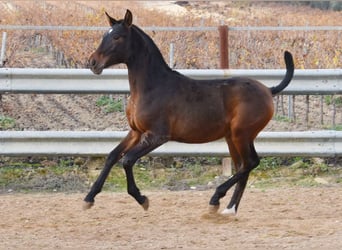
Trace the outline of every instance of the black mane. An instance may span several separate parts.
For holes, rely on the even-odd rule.
[[[147,50],[146,56],[149,56],[150,59],[154,61],[153,62],[149,61],[154,64],[155,62],[158,66],[159,67],[165,67],[169,69],[171,69],[170,68],[164,59],[164,58],[159,49],[150,36],[148,35],[136,25],[132,25],[132,30],[136,32],[140,37],[144,43],[145,47]]]

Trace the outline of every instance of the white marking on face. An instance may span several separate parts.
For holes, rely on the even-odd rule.
[[[109,35],[113,30],[113,28],[110,28],[108,32]]]

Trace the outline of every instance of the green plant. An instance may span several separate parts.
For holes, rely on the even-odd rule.
[[[259,166],[258,165],[257,169],[263,171],[272,170],[279,167],[282,163],[282,162],[281,158],[277,157],[263,157],[265,158],[261,158]]]
[[[10,129],[16,126],[14,125],[16,124],[14,119],[10,117],[0,115],[0,129]]]
[[[74,191],[88,188],[86,184],[86,175],[79,166],[74,165],[74,162],[67,159],[62,159],[57,161],[44,159],[34,159],[31,161],[22,161],[21,159],[7,160],[0,158],[0,192],[3,190],[28,191]]]
[[[337,124],[333,125],[328,125],[324,127],[324,129],[331,130],[342,131],[342,125],[340,124]]]
[[[289,117],[280,115],[275,115],[273,119],[280,122],[291,122],[291,119]]]
[[[340,125],[335,125],[334,130],[338,131],[342,131],[342,125],[338,124]]]
[[[327,105],[331,105],[334,104],[339,107],[342,106],[342,96],[336,96],[330,95],[326,95],[325,98],[325,102]]]
[[[122,100],[120,99],[116,100],[112,98],[109,96],[102,96],[96,101],[96,105],[100,107],[103,107],[105,112],[108,113],[118,112],[122,112],[123,111],[123,107]]]

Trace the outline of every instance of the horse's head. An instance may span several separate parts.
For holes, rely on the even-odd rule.
[[[126,63],[128,59],[129,51],[128,40],[130,39],[132,20],[132,14],[128,9],[123,20],[117,20],[111,17],[106,13],[109,23],[111,27],[104,35],[102,40],[99,46],[94,53],[92,53],[88,61],[88,65],[91,70],[96,74],[101,74],[104,68],[117,64],[122,63]]]

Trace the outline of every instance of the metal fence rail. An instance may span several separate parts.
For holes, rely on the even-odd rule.
[[[103,156],[108,154],[124,137],[128,131],[115,132],[101,131],[0,131],[0,154],[4,156],[54,156],[58,155],[83,156]],[[304,132],[261,132],[256,140],[256,149],[260,156],[300,156],[331,157],[342,156],[342,131],[306,131]],[[169,142],[154,150],[150,155],[158,156],[162,155],[183,156],[228,156],[228,148],[224,140],[219,140],[213,142],[202,144],[189,144],[173,142]]]
[[[32,69],[0,68],[0,93],[115,93],[129,93],[127,70],[123,69],[115,69],[105,70],[103,74],[99,76],[93,74],[87,69]],[[107,155],[114,146],[124,137],[127,132],[105,132],[93,131],[89,132],[73,131],[0,131],[0,154],[10,156],[47,155]],[[342,131],[310,131],[308,132],[262,132],[256,141],[256,148],[261,156],[312,156],[333,157],[342,155]],[[313,94],[342,94],[342,69],[326,70],[296,70],[294,79],[289,86],[285,89],[284,94],[302,94],[306,95]],[[275,86],[283,77],[286,70],[179,70],[182,74],[199,79],[221,78],[233,76],[246,76],[259,80],[268,86]],[[170,142],[153,151],[151,155],[205,155],[228,156],[227,144],[222,140],[204,144],[185,144]]]
[[[58,69],[0,68],[0,94],[3,93],[128,93],[129,89],[127,71],[126,69],[109,69],[104,71],[102,75],[96,76],[87,69]],[[296,70],[293,79],[288,87],[281,94],[321,95],[328,94],[342,94],[342,69],[319,69],[315,70]],[[182,69],[184,70],[177,70],[181,73],[193,78],[202,79],[225,78],[235,76],[244,76],[256,79],[268,86],[273,86],[279,83],[285,74],[285,70],[232,70],[204,69],[194,70]]]

